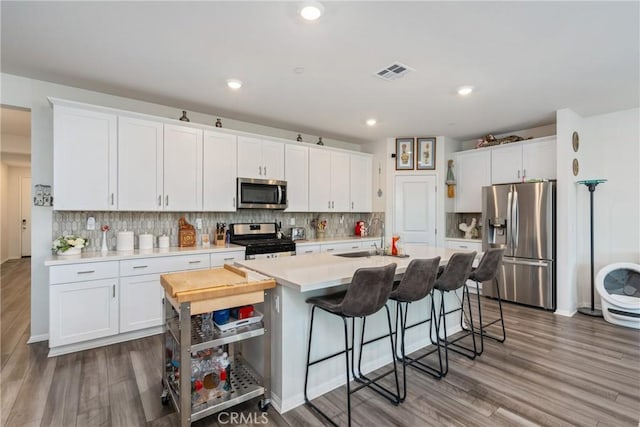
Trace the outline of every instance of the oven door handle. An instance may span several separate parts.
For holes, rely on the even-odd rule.
[[[278,193],[278,204],[283,204],[283,199],[282,201],[283,195],[282,189],[281,185],[277,185]]]

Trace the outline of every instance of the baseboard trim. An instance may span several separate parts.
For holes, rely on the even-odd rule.
[[[146,337],[159,334],[164,332],[164,326],[158,326],[150,328],[116,335],[97,339],[78,343],[70,344],[54,348],[50,348],[48,357],[52,357],[71,353],[104,346],[122,342]]]
[[[554,313],[554,314],[563,316],[567,317],[571,317],[578,312],[576,311],[578,310],[559,310],[557,309]]]
[[[49,339],[49,335],[50,334],[47,333],[43,334],[31,335],[27,342],[27,344],[37,343],[38,342],[46,341]]]

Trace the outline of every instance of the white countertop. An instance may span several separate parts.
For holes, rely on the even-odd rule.
[[[226,246],[212,246],[208,248],[202,247],[184,247],[156,248],[147,250],[117,251],[102,252],[98,251],[84,252],[78,255],[64,256],[53,255],[45,259],[45,266],[85,263],[92,262],[117,261],[131,259],[157,257],[165,256],[186,255],[207,254],[212,253],[234,251],[244,251],[244,246],[230,244]]]
[[[337,237],[316,239],[296,240],[295,242],[297,246],[301,246],[323,244],[327,244],[344,243],[358,241],[376,241],[381,239],[380,235],[377,237],[369,236],[365,237],[353,236],[346,237]]]
[[[461,250],[425,246],[412,248],[412,252],[409,257],[404,258],[388,256],[376,256],[356,258],[339,257],[334,254],[323,253],[300,256],[279,258],[237,261],[236,264],[258,272],[262,274],[276,279],[277,283],[297,290],[301,292],[306,292],[350,283],[356,269],[364,267],[380,267],[395,262],[397,266],[396,273],[403,274],[411,259],[441,257],[441,263],[446,263],[453,253],[462,252]]]
[[[468,239],[461,237],[446,237],[445,240],[452,241],[458,241],[469,242],[482,243],[482,240],[480,239]]]

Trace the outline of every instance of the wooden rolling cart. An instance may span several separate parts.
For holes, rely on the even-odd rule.
[[[270,371],[271,291],[275,286],[275,280],[230,266],[219,268],[161,275],[161,283],[165,291],[164,307],[165,325],[164,353],[162,370],[164,391],[162,397],[163,404],[172,402],[180,416],[181,426],[188,426],[193,422],[259,396],[263,396],[258,405],[260,410],[265,411],[270,407]],[[192,356],[222,346],[226,346],[230,362],[229,379],[230,389],[221,391],[207,401],[192,403],[191,365]],[[203,333],[201,318],[201,313],[264,302],[262,320],[222,332],[218,329]],[[263,371],[261,376],[247,363],[242,354],[242,341],[263,335]]]

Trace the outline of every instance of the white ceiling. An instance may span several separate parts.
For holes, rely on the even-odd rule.
[[[554,123],[556,110],[567,107],[586,116],[637,107],[639,103],[640,25],[640,2],[406,2],[390,1],[324,2],[325,14],[318,22],[305,23],[295,14],[300,2],[1,2],[1,70],[5,72],[162,104],[188,110],[293,130],[299,132],[360,143],[390,136],[446,135],[463,140]],[[375,77],[373,73],[397,60],[416,70],[390,83]],[[475,92],[465,99],[456,94],[456,87],[467,84],[477,87]],[[224,85],[228,78],[237,78],[245,82],[241,91],[233,92]],[[379,119],[378,126],[369,129],[364,123],[369,116]],[[294,73],[295,67],[304,67],[304,73]]]

